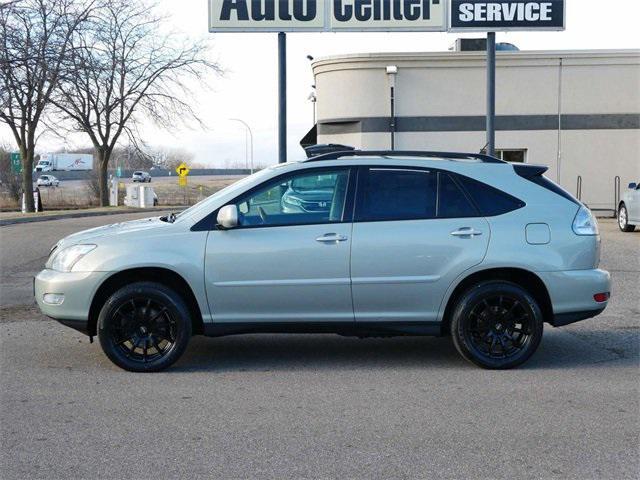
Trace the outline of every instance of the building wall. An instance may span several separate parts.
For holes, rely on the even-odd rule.
[[[619,175],[623,189],[629,181],[640,181],[640,50],[619,51],[511,52],[498,53],[496,79],[497,149],[527,149],[527,162],[550,166],[548,176],[575,194],[578,176],[582,177],[582,200],[593,208],[614,208],[614,178]],[[313,64],[317,93],[318,142],[347,144],[366,149],[390,149],[390,107],[389,80],[385,66],[396,65],[396,114],[397,118],[396,149],[456,150],[478,152],[485,146],[486,77],[484,53],[466,52],[351,55],[321,59]]]

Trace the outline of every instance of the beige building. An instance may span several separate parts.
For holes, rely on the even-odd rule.
[[[617,177],[623,189],[632,181],[640,181],[640,50],[617,50],[613,51],[524,51],[498,52],[496,79],[496,148],[503,159],[550,166],[547,175],[595,209],[614,209]],[[357,54],[320,59],[313,64],[316,87],[317,142],[346,144],[365,149],[390,149],[393,134],[396,150],[445,150],[479,152],[485,145],[486,77],[484,52]],[[395,119],[391,115],[391,86],[395,82]],[[389,66],[398,67],[395,75],[387,72]]]

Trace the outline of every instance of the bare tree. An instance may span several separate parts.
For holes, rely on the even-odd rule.
[[[81,22],[85,20],[91,7],[91,2],[82,3],[72,0],[18,0],[0,5],[0,120],[8,125],[15,139],[21,155],[23,168],[22,179],[22,188],[24,192],[31,192],[34,156],[39,126],[50,103],[51,94],[58,85],[65,58],[69,55],[70,38]],[[34,211],[33,195],[26,195],[26,206],[28,211]]]
[[[71,40],[75,54],[54,101],[65,117],[73,122],[76,129],[87,133],[94,147],[99,169],[100,199],[102,205],[108,205],[107,170],[110,158],[123,133],[136,145],[138,137],[137,126],[144,117],[165,128],[173,128],[178,121],[199,120],[188,99],[190,95],[189,85],[203,81],[206,74],[218,74],[222,71],[217,64],[207,59],[208,44],[204,42],[188,42],[178,35],[166,31],[164,18],[154,13],[156,7],[144,1],[132,2],[128,0],[102,0],[89,22],[90,28],[76,31]]]
[[[160,147],[153,150],[152,156],[153,156],[155,165],[169,170],[173,170],[183,162],[188,164],[193,167],[193,162],[194,154],[190,151],[184,148],[178,147]]]

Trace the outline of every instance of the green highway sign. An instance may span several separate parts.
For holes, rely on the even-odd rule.
[[[21,157],[19,152],[12,152],[10,156],[11,166],[11,168],[13,173],[18,174],[22,173],[22,166]]]

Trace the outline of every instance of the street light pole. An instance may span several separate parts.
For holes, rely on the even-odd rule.
[[[239,122],[246,127],[248,134],[249,132],[250,144],[250,171],[252,175],[254,172],[254,155],[253,140],[253,136],[252,131],[249,125],[244,121],[240,119],[235,118],[231,118],[230,120]],[[245,148],[246,146],[246,138],[245,140]]]

